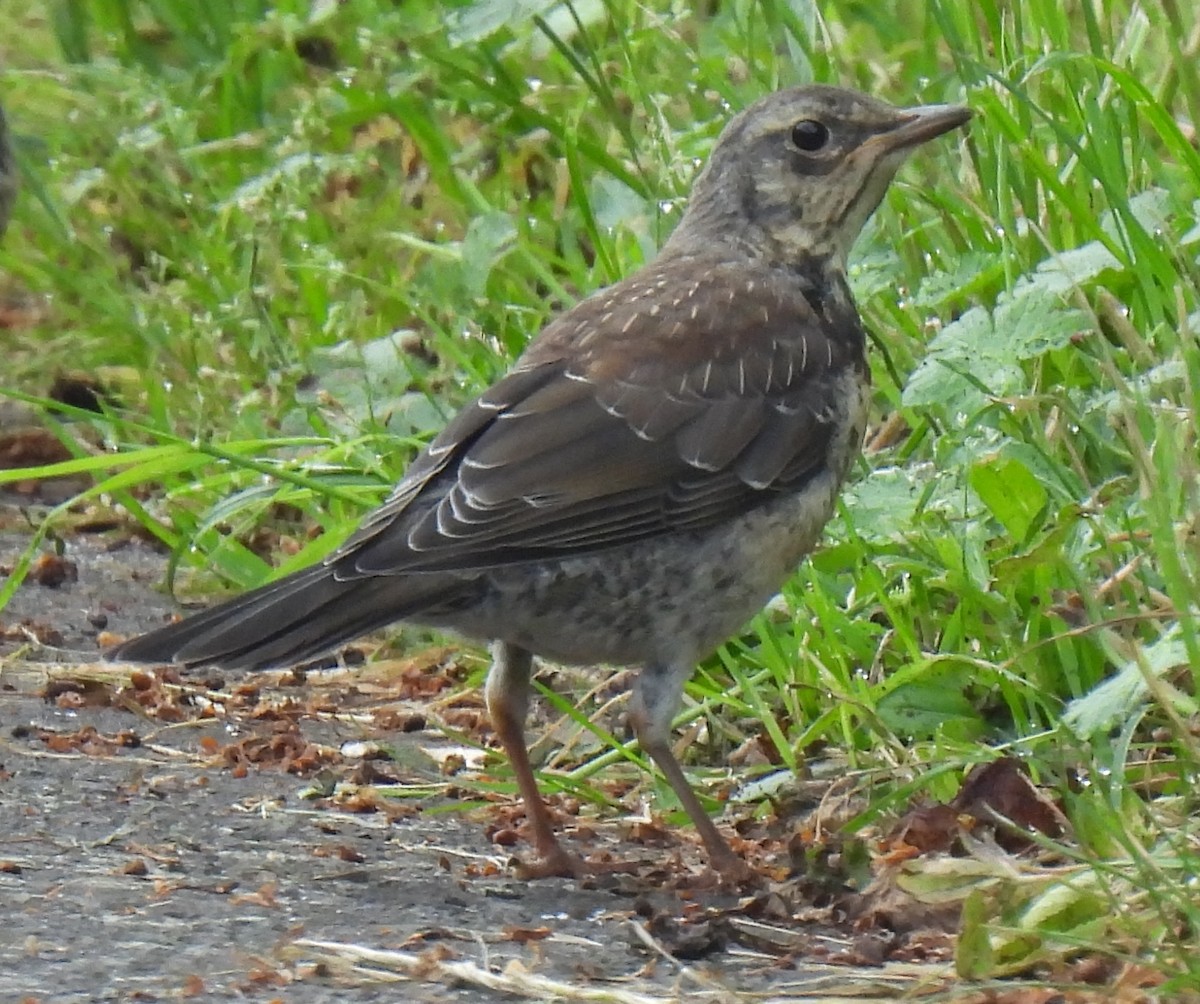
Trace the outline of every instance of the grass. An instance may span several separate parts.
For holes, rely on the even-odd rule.
[[[253,585],[275,571],[246,544],[250,530],[298,508],[304,530],[282,569],[314,560],[352,528],[445,417],[494,379],[554,312],[642,264],[669,233],[693,173],[729,113],[771,88],[813,79],[862,87],[899,102],[967,101],[977,112],[968,136],[924,148],[904,172],[852,257],[855,291],[875,341],[876,420],[899,414],[909,431],[865,455],[824,546],[784,589],[784,604],[704,664],[691,686],[694,764],[719,764],[743,737],[765,733],[788,772],[834,754],[871,783],[857,828],[888,817],[916,794],[947,799],[970,765],[1014,752],[1061,802],[1073,826],[1071,877],[1039,875],[1005,898],[968,897],[959,967],[970,976],[1009,972],[1085,944],[1156,966],[1178,994],[1200,991],[1195,949],[1197,710],[1192,667],[1200,666],[1197,423],[1200,406],[1198,267],[1200,24],[1187,4],[916,3],[799,5],[731,0],[697,16],[678,4],[596,0],[571,6],[491,0],[459,5],[228,3],[219,19],[178,0],[107,0],[51,5],[12,0],[0,15],[0,83],[23,169],[23,197],[0,253],[0,296],[35,304],[24,327],[6,334],[6,394],[38,400],[98,498],[124,510],[168,544],[199,590]],[[44,402],[50,375],[77,370],[100,377],[113,401],[103,416]],[[570,766],[579,784],[618,753]]]

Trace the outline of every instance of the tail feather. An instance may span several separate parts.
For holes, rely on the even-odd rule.
[[[135,662],[173,662],[188,665],[210,664],[230,668],[263,669],[282,667],[315,658],[352,639],[393,622],[415,616],[429,607],[453,600],[470,588],[469,580],[430,576],[379,577],[339,579],[331,567],[317,565],[233,598],[183,620],[129,640],[105,653],[112,660]]]

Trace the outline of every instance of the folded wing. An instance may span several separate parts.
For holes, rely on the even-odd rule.
[[[471,570],[596,551],[667,533],[711,527],[802,483],[827,464],[837,405],[833,391],[841,370],[863,366],[861,330],[831,325],[787,282],[718,273],[720,264],[667,303],[652,295],[666,263],[589,299],[549,326],[513,371],[462,412],[420,457],[393,495],[328,562],[340,577]]]

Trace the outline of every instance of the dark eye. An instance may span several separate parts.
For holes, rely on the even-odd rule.
[[[807,152],[816,152],[826,145],[830,137],[828,128],[820,122],[815,120],[802,120],[793,126],[791,137],[793,144],[800,150]]]

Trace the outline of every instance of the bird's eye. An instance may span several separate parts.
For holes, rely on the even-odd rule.
[[[816,152],[826,145],[830,137],[829,129],[819,121],[808,119],[797,123],[792,127],[791,137],[793,144],[800,150],[806,152]]]

